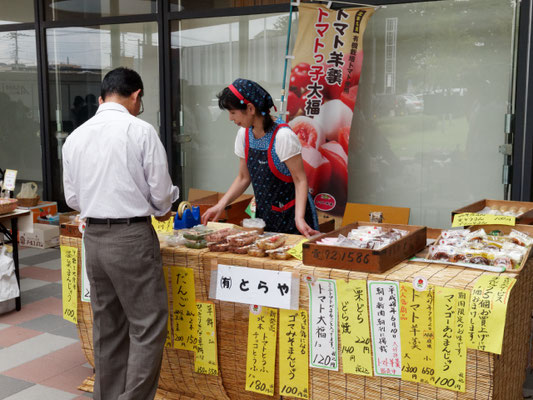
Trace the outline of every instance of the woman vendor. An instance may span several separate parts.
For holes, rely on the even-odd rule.
[[[288,125],[276,123],[270,113],[270,108],[274,106],[272,98],[268,92],[255,82],[244,79],[238,79],[218,94],[219,108],[229,111],[229,119],[240,127],[235,142],[235,153],[240,159],[238,175],[226,193],[215,206],[208,209],[202,217],[202,223],[206,224],[210,220],[217,220],[225,207],[243,193],[251,182],[256,200],[256,217],[265,220],[265,231],[300,234],[309,237],[317,233],[318,223],[315,209],[309,191],[301,154],[301,145],[298,138]]]

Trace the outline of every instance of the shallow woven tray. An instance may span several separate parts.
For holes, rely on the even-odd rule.
[[[533,308],[533,268],[531,259],[520,275],[508,274],[517,279],[509,300],[504,337],[501,355],[468,349],[466,393],[461,393],[392,378],[374,377],[370,378],[342,373],[342,366],[335,372],[310,368],[310,394],[312,400],[431,400],[435,399],[476,400],[509,400],[522,399],[522,389],[527,361],[530,315]],[[194,356],[192,352],[165,348],[157,399],[232,399],[241,400],[264,399],[281,399],[286,397],[261,395],[244,390],[246,374],[246,343],[249,307],[243,304],[214,301],[216,308],[219,367],[220,375],[215,377],[194,373]],[[195,250],[180,247],[162,249],[164,267],[183,266],[194,269],[197,300],[208,300],[210,267],[213,259],[220,263],[274,270],[296,271],[303,275],[308,274],[318,277],[337,279],[393,280],[411,282],[414,276],[425,276],[431,285],[471,290],[477,278],[487,272],[446,265],[411,262],[403,262],[381,275],[305,266],[298,260],[279,261],[224,253],[215,253],[204,250]],[[89,362],[94,366],[92,340],[92,316],[89,303],[78,302],[78,329],[83,350]],[[300,286],[300,308],[308,310],[308,292],[303,281]],[[61,244],[81,247],[81,239],[62,237]],[[279,393],[277,367],[275,393]],[[292,237],[291,242],[297,242],[302,237]],[[90,391],[90,385],[84,385]]]

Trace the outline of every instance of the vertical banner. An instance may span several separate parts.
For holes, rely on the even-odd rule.
[[[374,365],[374,372],[376,376],[402,378],[401,347],[398,298],[399,286],[398,282],[384,281],[368,281],[369,304],[370,310]]]
[[[308,284],[309,292],[310,324],[310,366],[312,367],[331,370],[338,371],[338,336],[337,313],[337,304],[336,281],[329,279],[320,279]]]
[[[507,307],[510,294],[516,280],[507,276],[487,275],[482,275],[476,282],[472,294],[470,302],[470,321],[468,333],[468,347],[478,350],[501,354]]]
[[[165,343],[165,347],[173,348],[172,322],[172,318],[171,317],[173,312],[172,307],[172,303],[170,300],[172,297],[171,285],[169,283],[169,266],[162,266],[163,270],[165,282],[166,287],[167,291],[168,314],[167,325],[167,335]]]
[[[197,302],[198,337],[198,342],[195,354],[195,372],[209,375],[218,376],[217,342],[215,305],[210,302]]]
[[[62,286],[62,299],[63,317],[64,319],[77,324],[77,278],[78,256],[78,249],[70,246],[61,246],[61,264]]]
[[[192,268],[170,266],[173,307],[173,314],[174,348],[193,351],[196,349],[198,329],[197,320],[197,311],[195,295],[194,272]]]
[[[258,312],[254,312],[250,311],[249,316],[247,356],[246,371],[246,390],[271,396],[274,396],[275,374],[276,348],[277,332],[277,324],[278,310],[273,308],[265,307],[260,307]]]
[[[427,383],[428,384],[434,382],[434,350],[433,316],[434,300],[433,287],[428,287],[427,290],[419,291],[414,289],[412,283],[400,282],[400,324],[402,356],[402,379],[413,382]]]
[[[309,382],[308,359],[308,313],[304,310],[290,310],[280,309],[279,357],[279,363],[280,395],[287,397],[294,397],[304,399],[309,399]]]
[[[287,121],[302,143],[302,155],[311,193],[318,210],[338,215],[343,215],[347,196],[348,164],[348,147],[351,125],[363,60],[363,35],[369,19],[374,12],[374,8],[352,8],[341,10],[333,10],[321,5],[301,3],[299,7],[299,25],[292,64],[287,103],[288,116]]]
[[[467,349],[466,345],[467,335],[466,324],[468,320],[470,291],[449,288],[439,287],[435,289],[435,332],[435,378],[434,385],[443,388],[460,392],[465,392],[466,384],[466,369]]]
[[[370,328],[368,315],[367,284],[366,280],[351,280],[347,282],[344,280],[337,280],[339,311],[339,319],[341,343],[341,353],[343,364],[343,372],[367,376],[372,376],[372,360],[370,332]]]

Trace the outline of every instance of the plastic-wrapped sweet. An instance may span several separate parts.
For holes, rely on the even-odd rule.
[[[198,225],[188,230],[183,230],[182,233],[184,238],[190,240],[197,240],[195,241],[203,240],[207,237],[206,236],[214,232],[214,230],[206,227],[207,226],[202,225]]]
[[[233,235],[238,233],[241,232],[233,228],[223,228],[225,229],[218,230],[207,235],[206,235],[205,239],[209,242],[214,242],[218,243],[221,242],[225,242],[227,237],[231,235]]]
[[[266,252],[270,258],[280,260],[286,260],[290,258],[291,258],[291,256],[288,252],[288,250],[292,248],[292,246],[286,246],[271,250],[266,250]]]
[[[512,229],[512,230],[508,236],[519,241],[525,246],[531,246],[533,243],[533,238],[532,238],[526,234],[515,229]],[[521,243],[516,243],[519,244]]]
[[[238,254],[246,255],[248,253],[248,249],[253,245],[249,244],[251,245],[239,246],[235,246],[229,245],[228,250],[228,251],[233,253]]]
[[[202,249],[207,247],[207,242],[204,240],[195,241],[191,240],[187,240],[184,244],[187,248],[198,249]]]
[[[251,231],[247,232],[244,232],[233,235],[227,236],[227,240],[231,247],[240,247],[248,245],[254,243],[258,236],[258,233],[255,231]]]
[[[260,249],[267,250],[275,249],[281,247],[285,242],[287,238],[288,237],[284,234],[276,234],[278,235],[274,235],[270,236],[257,240],[256,244]]]
[[[443,238],[449,239],[454,238],[463,238],[471,232],[467,229],[452,229],[450,230],[446,230],[442,231],[441,236]]]
[[[208,242],[207,245],[210,251],[215,252],[224,252],[228,251],[230,245],[227,243],[212,242]]]
[[[267,256],[266,252],[255,244],[248,246],[247,254],[254,257],[263,257]]]
[[[182,234],[175,234],[169,237],[168,237],[166,242],[167,246],[171,247],[175,247],[179,245],[184,245],[187,241],[183,236]]]

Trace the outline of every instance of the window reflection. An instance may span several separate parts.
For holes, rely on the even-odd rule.
[[[139,117],[150,123],[159,131],[159,75],[157,22],[116,25],[108,25],[96,27],[78,27],[54,29],[47,29],[49,94],[50,102],[50,113],[51,153],[54,169],[53,183],[54,197],[63,200],[61,173],[61,151],[64,141],[72,131],[92,117],[97,112],[101,81],[106,73],[112,69],[121,66],[132,68],[141,75],[144,85],[144,98],[145,112]]]
[[[439,227],[449,227],[451,210],[484,198],[503,198],[503,186],[501,181],[503,157],[497,150],[504,140],[504,117],[507,110],[510,84],[513,2],[506,0],[472,0],[463,2],[446,1],[390,6],[377,12],[372,18],[365,34],[363,67],[351,134],[349,164],[349,202],[411,207],[411,223]]]
[[[45,0],[45,11],[46,19],[54,21],[65,20],[80,18],[88,18],[127,15],[157,13],[157,0]]]
[[[18,23],[23,23],[34,22],[34,0],[19,0],[15,1],[11,0],[0,0],[0,25]]]
[[[21,183],[31,181],[36,182],[39,186],[39,191],[41,196],[42,186],[41,147],[40,136],[38,89],[37,75],[35,33],[34,31],[0,32],[0,167],[3,171],[5,168],[18,170],[17,183],[15,194],[19,193]]]

